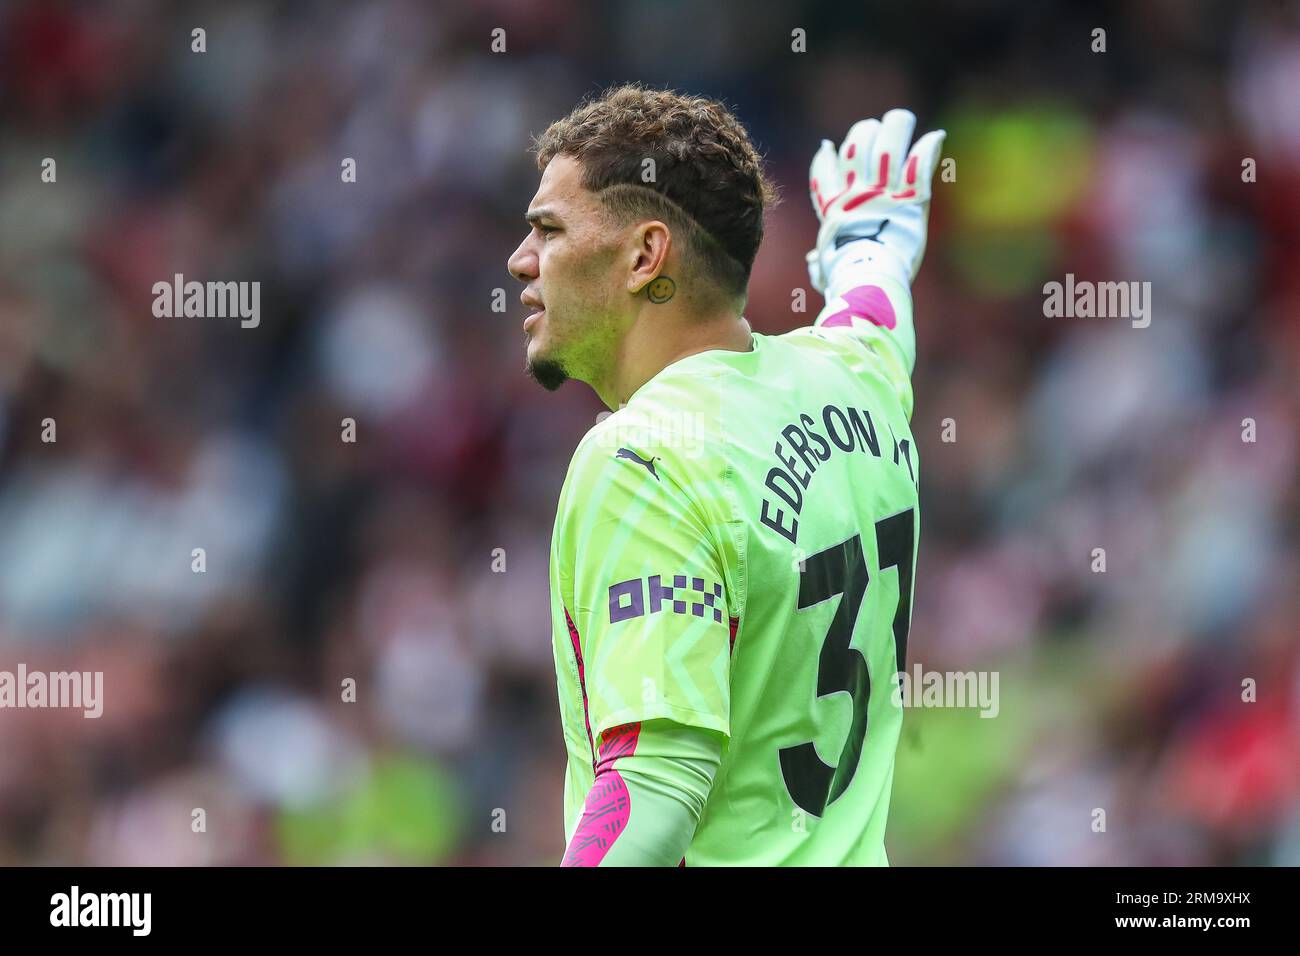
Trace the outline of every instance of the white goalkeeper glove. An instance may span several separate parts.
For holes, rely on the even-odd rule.
[[[810,193],[820,224],[816,247],[806,255],[811,282],[818,292],[826,293],[837,260],[847,254],[879,259],[878,265],[910,284],[920,267],[925,248],[931,184],[946,132],[938,129],[923,135],[908,152],[917,119],[908,109],[892,109],[881,120],[869,119],[855,123],[837,152],[832,141],[824,140],[810,167]],[[859,239],[871,240],[881,248],[854,241]]]

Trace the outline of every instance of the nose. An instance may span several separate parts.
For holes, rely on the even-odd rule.
[[[528,238],[525,238],[507,260],[507,268],[510,274],[516,279],[522,282],[527,283],[538,277],[537,269],[538,259],[531,247]]]

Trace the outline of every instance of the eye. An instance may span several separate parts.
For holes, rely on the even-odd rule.
[[[559,231],[558,227],[551,225],[538,223],[536,227],[538,231],[542,233],[544,237],[548,237],[554,233]]]

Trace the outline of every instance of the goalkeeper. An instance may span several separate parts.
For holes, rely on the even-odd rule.
[[[753,332],[744,317],[748,282],[774,192],[743,126],[718,102],[630,85],[588,100],[536,138],[540,185],[525,217],[531,229],[507,264],[524,288],[527,371],[548,390],[571,378],[588,383],[613,412],[588,431],[575,452],[558,503],[550,562],[553,649],[567,762],[564,865],[885,865],[885,828],[902,713],[894,698],[895,676],[905,665],[919,525],[916,449],[909,428],[915,343],[910,285],[923,259],[931,181],[944,134],[937,130],[912,143],[915,119],[903,109],[855,124],[839,147],[825,140],[811,163],[810,191],[820,230],[807,264],[812,284],[827,300],[812,326],[775,337]]]

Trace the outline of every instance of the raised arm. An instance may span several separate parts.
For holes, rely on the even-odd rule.
[[[867,346],[878,354],[897,385],[909,417],[911,412],[910,376],[916,359],[910,284],[919,270],[925,250],[931,183],[946,133],[942,129],[926,133],[910,148],[916,118],[909,110],[893,109],[880,120],[868,119],[854,124],[838,150],[831,141],[824,139],[810,166],[810,194],[820,225],[816,246],[806,257],[813,287],[826,296],[826,303],[813,325],[826,328],[841,326],[857,329]]]

